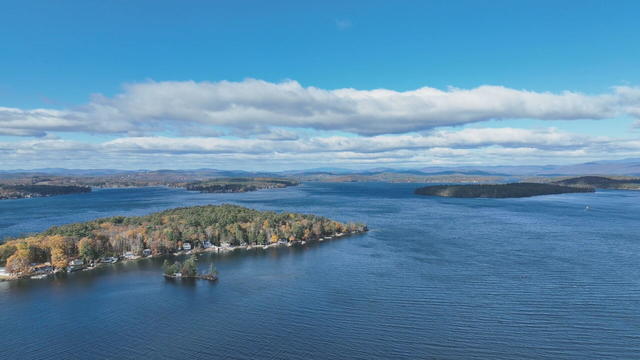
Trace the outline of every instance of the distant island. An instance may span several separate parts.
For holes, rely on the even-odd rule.
[[[221,193],[244,192],[266,189],[282,188],[290,186],[295,186],[299,185],[299,182],[291,180],[276,178],[221,178],[197,182],[189,183],[183,186],[188,190],[212,193]]]
[[[471,185],[439,185],[422,187],[415,190],[416,194],[421,195],[462,198],[515,198],[568,193],[581,193],[594,192],[594,188],[586,188],[566,186],[552,184],[532,183],[511,183],[507,184],[493,184]]]
[[[640,190],[640,178],[613,178],[598,176],[583,176],[554,181],[553,184],[567,186],[587,188],[611,189],[628,190]]]
[[[232,193],[254,191],[264,189],[273,189],[299,185],[298,181],[283,178],[261,177],[202,178],[198,176],[178,176],[173,173],[165,177],[155,174],[136,174],[136,176],[107,176],[103,177],[63,176],[25,176],[9,177],[5,179],[0,178],[0,200],[29,198],[91,192],[92,188],[121,188],[159,186],[165,186],[209,193]]]
[[[91,192],[91,188],[87,186],[65,185],[12,185],[0,184],[0,200],[29,198],[40,197],[44,197],[77,193],[86,193]]]
[[[293,213],[279,213],[271,211],[260,211],[233,205],[209,205],[173,209],[138,217],[110,217],[87,222],[52,227],[41,233],[20,238],[10,239],[0,246],[0,266],[6,266],[6,271],[14,278],[30,276],[45,276],[58,271],[73,271],[92,268],[101,264],[134,259],[141,257],[203,251],[228,251],[241,248],[305,245],[310,242],[322,241],[367,231],[366,225],[352,223],[346,224],[318,216]]]

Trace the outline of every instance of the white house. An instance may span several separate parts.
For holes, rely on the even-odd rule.
[[[69,263],[70,266],[80,266],[84,265],[84,261],[81,259],[73,259],[75,260],[71,260]]]
[[[183,246],[183,250],[187,251],[192,249],[191,244],[189,243],[184,243]]]

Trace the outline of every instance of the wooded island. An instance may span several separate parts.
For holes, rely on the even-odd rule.
[[[224,178],[220,179],[215,179],[185,184],[184,186],[187,190],[214,193],[246,192],[264,189],[284,188],[290,186],[296,186],[300,184],[296,181],[276,178]]]
[[[92,264],[103,262],[113,263],[118,259],[196,251],[219,248],[226,249],[243,246],[297,245],[367,231],[366,225],[352,223],[346,224],[319,216],[284,212],[260,211],[233,205],[208,205],[173,209],[138,217],[110,217],[87,222],[52,227],[44,232],[26,237],[11,239],[0,245],[0,266],[6,266],[6,271],[16,277],[27,276],[36,273],[58,271],[64,269],[71,271]]]
[[[594,188],[564,186],[560,185],[537,183],[510,183],[508,184],[491,184],[469,185],[442,185],[428,186],[416,189],[415,193],[419,195],[464,198],[512,198],[569,193],[579,193],[594,192]]]

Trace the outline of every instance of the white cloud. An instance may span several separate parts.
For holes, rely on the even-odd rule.
[[[119,133],[133,135],[154,135],[177,129],[192,130],[198,126],[219,127],[246,134],[265,133],[265,129],[285,127],[347,132],[367,136],[429,130],[437,127],[461,125],[495,119],[529,119],[552,120],[608,119],[620,116],[640,116],[640,88],[616,86],[610,94],[590,95],[573,92],[551,93],[512,89],[500,86],[482,86],[472,89],[451,88],[446,90],[425,87],[411,91],[338,89],[328,90],[312,87],[304,87],[294,81],[275,83],[249,79],[239,82],[145,82],[125,85],[122,93],[109,97],[96,94],[88,104],[67,110],[0,108],[0,134],[41,136],[48,132]],[[215,136],[217,130],[209,130]]]
[[[420,165],[454,163],[497,162],[566,162],[570,159],[590,160],[620,157],[637,157],[640,150],[640,140],[573,134],[553,128],[525,129],[509,127],[497,128],[450,128],[458,125],[505,119],[572,120],[587,119],[606,120],[621,117],[640,118],[640,88],[618,86],[606,94],[590,95],[573,92],[554,93],[519,90],[496,86],[483,86],[472,89],[436,89],[426,87],[411,91],[338,89],[331,90],[302,86],[294,81],[275,83],[249,79],[241,82],[150,82],[125,85],[121,93],[111,97],[95,94],[87,104],[67,109],[23,109],[0,107],[0,135],[23,136],[30,140],[0,142],[0,168],[61,166],[96,167],[186,167],[267,168],[273,165],[283,168],[307,167],[311,164],[389,164]],[[109,134],[118,136],[105,142],[71,141],[63,138],[88,139],[84,134]]]
[[[59,139],[38,139],[14,142],[0,142],[0,156],[3,160],[1,168],[19,168],[27,164],[31,167],[48,167],[54,162],[60,166],[96,167],[167,168],[209,167],[263,169],[282,169],[300,167],[309,167],[309,164],[350,166],[383,164],[413,166],[436,164],[471,164],[475,163],[492,164],[537,163],[541,161],[552,163],[634,156],[640,149],[640,141],[626,138],[593,137],[563,132],[553,128],[532,130],[508,128],[476,128],[453,131],[436,131],[421,135],[413,134],[364,137],[335,136],[329,137],[312,137],[286,140],[278,139],[195,137],[180,138],[164,137],[123,137],[97,144]]]

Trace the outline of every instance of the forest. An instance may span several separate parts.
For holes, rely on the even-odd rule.
[[[363,232],[367,230],[366,225],[352,223],[346,224],[318,216],[286,212],[260,211],[233,205],[215,205],[177,208],[138,217],[125,217],[121,216],[105,218],[92,221],[52,227],[41,233],[14,239],[9,239],[0,246],[0,266],[6,266],[7,271],[14,274],[28,273],[33,265],[48,262],[55,268],[66,268],[71,260],[79,258],[89,261],[112,256],[118,257],[129,251],[138,255],[145,249],[150,249],[153,255],[169,254],[182,248],[184,243],[188,243],[195,249],[213,245],[217,246],[264,245],[280,242],[291,242],[314,241],[326,236]]]

